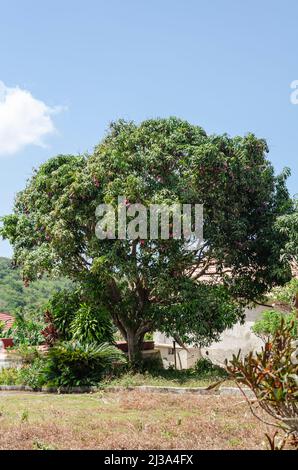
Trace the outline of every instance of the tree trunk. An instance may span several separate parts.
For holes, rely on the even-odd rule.
[[[142,345],[144,338],[144,333],[138,333],[140,332],[133,330],[135,329],[127,329],[126,333],[126,337],[128,346],[128,357],[129,361],[133,368],[138,368],[141,366],[142,360]]]

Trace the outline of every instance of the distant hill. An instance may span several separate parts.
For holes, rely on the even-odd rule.
[[[12,313],[15,308],[22,307],[30,307],[37,308],[44,304],[49,298],[53,292],[58,291],[72,284],[71,282],[66,280],[51,280],[47,279],[41,280],[31,283],[29,287],[24,287],[20,274],[20,270],[18,269],[12,268],[11,259],[0,257],[0,312],[7,312]]]

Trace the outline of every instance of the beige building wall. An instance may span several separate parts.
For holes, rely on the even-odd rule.
[[[254,323],[260,316],[265,307],[258,307],[251,309],[246,309],[246,320],[243,325],[237,324],[232,328],[227,330],[222,334],[219,342],[214,342],[207,348],[188,347],[187,351],[176,345],[176,357],[177,369],[186,369],[192,367],[200,357],[208,357],[214,364],[223,365],[226,359],[229,360],[241,349],[241,354],[245,355],[251,351],[260,350],[263,344],[262,340],[255,335],[252,331],[252,327]],[[160,351],[165,369],[175,364],[175,358],[173,346],[173,339],[159,332],[154,333],[155,348]]]

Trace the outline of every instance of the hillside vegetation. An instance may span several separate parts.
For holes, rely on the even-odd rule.
[[[12,312],[18,307],[24,308],[28,307],[33,308],[37,308],[44,304],[49,298],[53,292],[60,290],[70,284],[70,281],[58,279],[56,280],[43,279],[31,283],[29,287],[25,287],[22,280],[19,269],[12,267],[11,260],[7,258],[0,257],[0,312]]]

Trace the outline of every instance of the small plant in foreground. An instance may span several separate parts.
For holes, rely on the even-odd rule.
[[[33,444],[33,448],[37,450],[44,450],[46,451],[51,450],[55,450],[55,447],[41,442],[39,441],[34,441]]]
[[[278,330],[271,341],[267,341],[261,351],[254,354],[252,352],[243,359],[240,358],[240,351],[227,366],[227,370],[231,376],[236,382],[245,397],[247,398],[243,389],[243,385],[249,387],[253,392],[260,408],[276,420],[274,423],[266,423],[276,426],[286,432],[284,440],[279,443],[277,447],[282,448],[287,440],[298,449],[298,360],[297,341],[293,341],[293,332],[294,324],[287,325],[283,320]],[[268,438],[271,447],[275,448],[276,435],[272,438]],[[248,399],[251,411],[261,420],[264,421],[255,411],[252,404]]]
[[[21,415],[21,422],[27,422],[29,417],[29,413],[28,410],[24,410]]]

